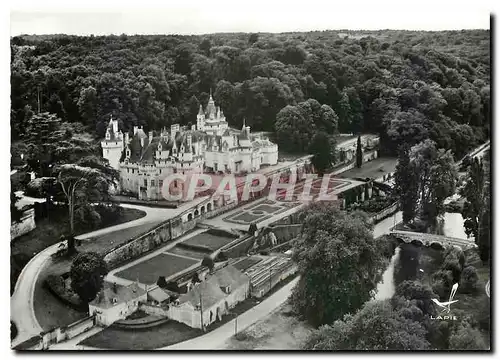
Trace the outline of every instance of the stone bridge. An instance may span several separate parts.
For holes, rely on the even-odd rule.
[[[478,247],[472,240],[449,237],[440,235],[421,233],[412,232],[406,231],[398,231],[394,230],[390,232],[390,236],[391,235],[400,241],[407,243],[410,243],[421,246],[430,246],[439,247],[443,248],[447,246],[458,246],[465,250],[465,249]]]

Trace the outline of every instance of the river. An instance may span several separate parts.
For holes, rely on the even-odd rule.
[[[387,268],[382,275],[382,279],[377,286],[377,291],[374,297],[375,300],[383,300],[392,297],[395,291],[394,271],[396,265],[400,259],[401,255],[401,246],[395,249],[395,251]],[[442,228],[441,226],[442,233],[446,236],[464,239],[468,239],[463,226],[464,220],[460,213],[445,213],[443,217]],[[401,221],[402,213],[398,212],[397,214],[386,219],[377,224],[374,229],[374,237],[378,237],[389,232],[393,226]],[[415,246],[406,243],[407,250],[411,251],[413,247],[417,250]],[[414,253],[419,255],[423,250],[425,253],[425,249],[420,249]],[[406,269],[413,273],[418,269]],[[413,267],[413,265],[408,266]]]

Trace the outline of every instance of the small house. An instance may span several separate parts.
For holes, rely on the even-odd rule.
[[[184,323],[193,328],[200,328],[205,327],[219,320],[240,302],[244,301],[250,295],[250,278],[237,269],[233,265],[229,265],[208,276],[207,280],[194,284],[191,289],[173,302],[169,309],[169,318]]]
[[[106,282],[104,285],[102,290],[97,294],[96,298],[89,303],[89,315],[96,315],[96,324],[104,326],[108,326],[118,320],[123,320],[138,309],[139,303],[147,301],[147,294],[145,290],[140,287],[136,282],[128,286],[124,286],[116,284],[111,284]]]

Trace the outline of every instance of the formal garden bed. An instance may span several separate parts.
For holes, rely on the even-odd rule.
[[[144,284],[155,284],[160,276],[168,277],[188,268],[197,263],[197,260],[187,258],[167,253],[162,253],[160,254],[129,267],[115,274],[115,276],[123,278],[132,281],[138,281]]]

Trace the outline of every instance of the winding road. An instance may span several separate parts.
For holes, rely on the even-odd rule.
[[[30,338],[39,334],[43,330],[37,320],[34,311],[33,303],[35,284],[39,274],[53,254],[58,251],[60,243],[56,243],[40,252],[29,261],[22,271],[17,280],[13,295],[11,297],[11,319],[16,325],[18,329],[18,336],[12,342],[12,347]],[[89,240],[94,237],[143,224],[161,222],[173,217],[185,210],[184,206],[176,209],[155,208],[128,204],[121,204],[122,207],[144,211],[146,215],[139,219],[94,231],[75,237],[81,240]],[[46,199],[38,199],[23,196],[21,200],[25,204],[37,201],[43,202]]]

